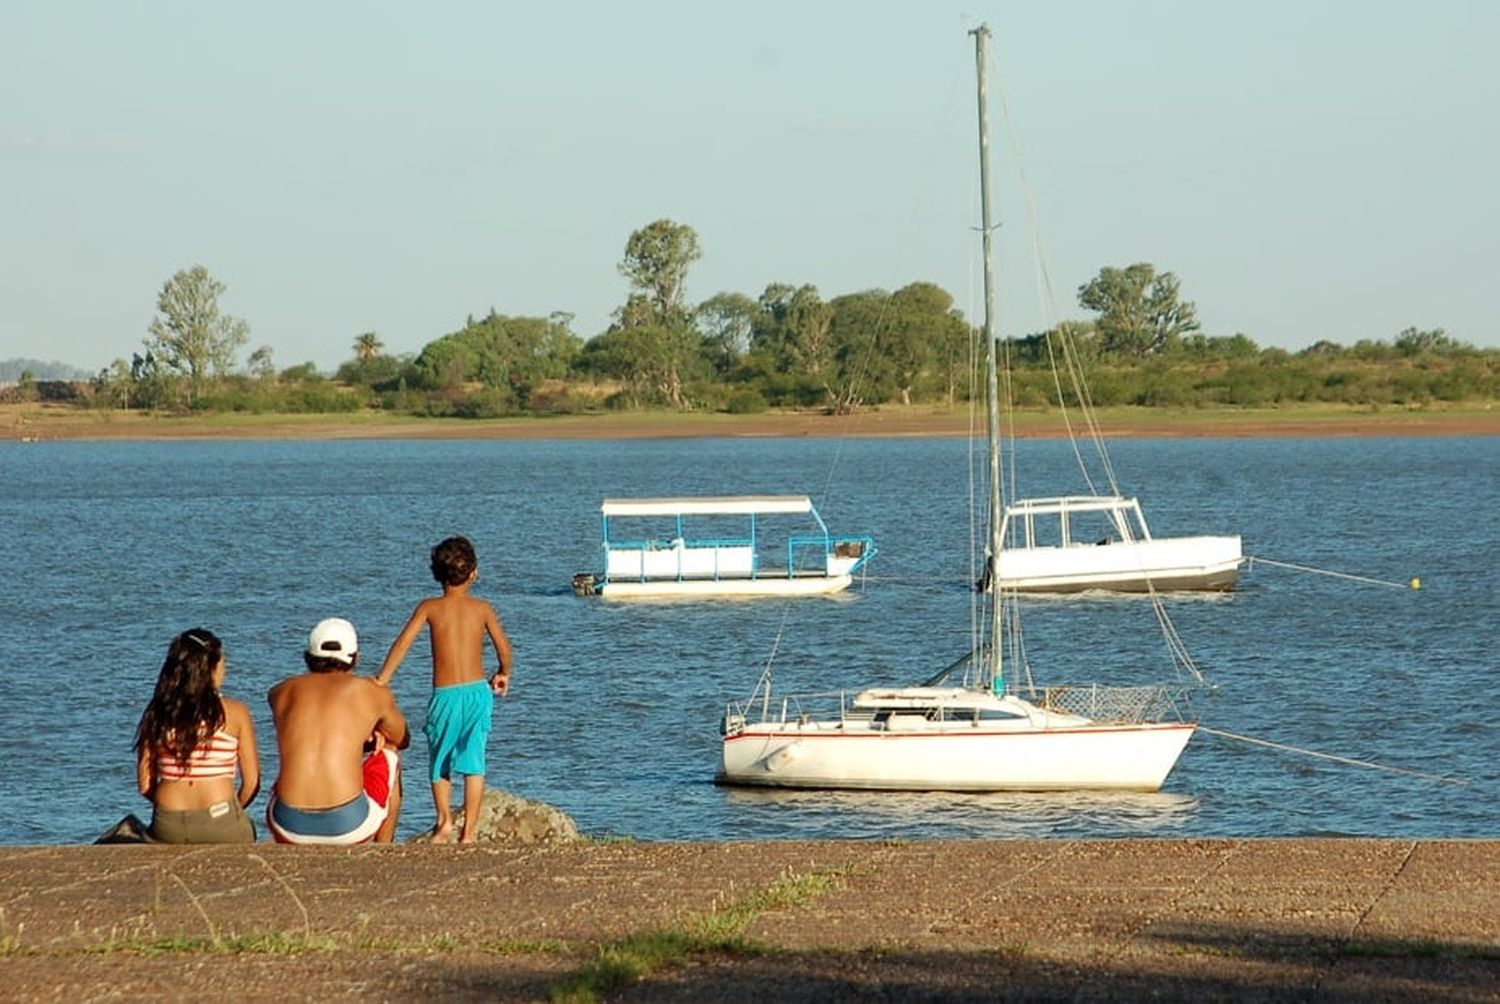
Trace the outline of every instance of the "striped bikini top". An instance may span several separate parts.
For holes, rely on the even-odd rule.
[[[189,780],[194,781],[234,776],[238,757],[239,739],[222,728],[205,742],[200,742],[185,762],[165,748],[157,746],[154,767],[158,780],[167,781]]]

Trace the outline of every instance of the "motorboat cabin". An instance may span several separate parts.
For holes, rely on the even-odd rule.
[[[1189,590],[1227,591],[1234,587],[1243,557],[1240,536],[1152,537],[1137,499],[1118,496],[1073,496],[1019,500],[1004,509],[998,572],[1001,588],[1020,592],[1059,593],[1099,590],[1126,592]]]

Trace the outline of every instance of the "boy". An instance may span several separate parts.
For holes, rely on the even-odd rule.
[[[434,843],[447,843],[452,834],[451,773],[464,774],[464,818],[460,842],[475,843],[484,787],[485,755],[495,696],[508,693],[512,657],[511,645],[491,604],[468,593],[477,576],[477,559],[471,542],[461,535],[445,539],[431,550],[431,572],[442,588],[442,596],[422,600],[393,644],[376,677],[377,684],[388,684],[422,627],[429,628],[433,663],[433,689],[423,733],[428,737],[431,765],[430,774],[437,819],[432,838]],[[483,664],[483,638],[487,634],[496,652],[499,668],[486,685]]]

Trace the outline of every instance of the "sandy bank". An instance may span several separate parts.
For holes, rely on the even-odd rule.
[[[376,414],[339,415],[213,415],[182,418],[50,407],[0,406],[0,438],[27,440],[318,439],[612,439],[722,437],[816,437],[959,436],[971,432],[969,415],[912,408],[884,408],[847,416],[833,416],[812,412],[770,413],[755,415],[629,413],[492,420],[417,419]],[[1219,410],[1109,409],[1100,415],[1100,426],[1108,438],[1157,437],[1246,437],[1431,436],[1500,435],[1500,409],[1435,411],[1308,409],[1249,411]],[[1016,417],[1016,434],[1025,437],[1056,437],[1068,434],[1061,416],[1055,413],[1023,413]]]

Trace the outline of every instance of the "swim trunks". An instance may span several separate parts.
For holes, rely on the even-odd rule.
[[[279,843],[343,845],[371,842],[388,815],[390,797],[394,788],[399,761],[394,750],[383,749],[370,754],[363,764],[363,791],[347,803],[327,809],[300,809],[281,802],[273,789],[267,809],[267,824],[274,839]]]
[[[431,781],[449,780],[452,774],[481,775],[485,774],[485,749],[491,726],[494,698],[488,681],[480,680],[467,683],[433,689],[429,703],[424,731],[429,743]]]

